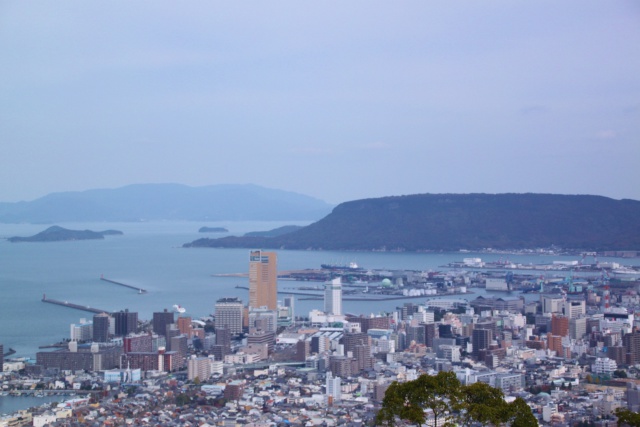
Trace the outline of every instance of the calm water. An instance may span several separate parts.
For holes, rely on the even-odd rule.
[[[30,396],[0,396],[0,415],[5,414],[11,414],[23,409],[27,409],[32,407],[41,406],[47,403],[56,402],[60,402],[71,398],[66,396],[57,396],[53,395],[51,396],[36,397]]]
[[[26,356],[33,357],[39,346],[55,342],[69,337],[69,324],[78,322],[80,318],[91,318],[93,314],[41,302],[43,292],[49,297],[112,311],[127,309],[139,312],[140,319],[149,319],[153,312],[179,304],[187,309],[187,313],[196,318],[211,314],[216,300],[221,297],[236,296],[247,302],[248,290],[234,289],[236,285],[247,286],[247,278],[211,276],[222,273],[245,273],[248,269],[248,249],[182,249],[181,244],[206,236],[196,231],[203,225],[227,227],[231,234],[270,229],[290,223],[256,222],[230,223],[152,222],[148,223],[123,223],[59,224],[69,229],[117,229],[124,232],[124,236],[108,236],[105,240],[43,243],[11,243],[0,239],[0,343],[17,351],[15,357]],[[279,270],[318,268],[321,263],[354,261],[366,268],[436,270],[439,266],[471,256],[480,256],[486,261],[501,259],[502,255],[386,253],[319,251],[283,251],[278,251]],[[366,313],[390,310],[402,304],[401,300],[384,302],[344,301],[344,311]],[[48,226],[25,224],[0,224],[0,237],[33,235]],[[145,288],[150,293],[140,295],[132,290],[98,280],[101,274],[112,279]],[[312,308],[321,308],[322,301],[296,301],[296,314],[308,312]],[[550,263],[551,258],[543,256],[510,256],[513,262]],[[280,287],[291,287],[293,283],[282,281]],[[627,265],[639,260],[623,260]]]

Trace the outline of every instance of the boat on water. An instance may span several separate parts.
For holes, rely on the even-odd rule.
[[[351,262],[348,264],[321,264],[321,268],[327,270],[339,270],[358,271],[362,271],[363,269],[359,267],[357,263],[355,262]]]

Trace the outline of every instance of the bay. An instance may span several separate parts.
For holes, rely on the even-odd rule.
[[[69,326],[83,318],[90,319],[93,314],[41,302],[42,296],[112,311],[127,309],[138,312],[141,319],[150,319],[153,312],[171,308],[175,303],[185,307],[188,315],[197,318],[212,314],[216,299],[224,297],[240,297],[246,304],[249,292],[235,286],[249,286],[247,277],[218,277],[214,275],[230,273],[247,273],[249,249],[182,248],[182,244],[204,237],[220,237],[231,234],[240,235],[250,231],[263,231],[290,224],[307,225],[303,222],[215,222],[207,223],[159,221],[134,223],[78,223],[56,224],[71,229],[90,229],[95,231],[114,229],[124,231],[123,236],[108,236],[103,240],[95,240],[37,243],[13,243],[0,239],[0,343],[17,351],[13,357],[34,357],[40,345],[50,344],[69,337]],[[553,260],[569,260],[577,257],[459,253],[415,253],[278,250],[278,270],[317,268],[323,263],[346,263],[354,261],[364,268],[387,269],[442,270],[441,266],[466,257],[480,257],[487,262],[505,259],[521,263],[549,263]],[[404,300],[387,301],[344,301],[344,311],[365,314],[392,310]],[[33,235],[45,229],[48,225],[20,224],[0,224],[0,237]],[[303,315],[313,308],[322,309],[322,302],[296,298],[296,314]],[[102,276],[146,289],[148,293],[144,294],[99,280]],[[227,234],[198,234],[200,226],[224,227],[230,230]],[[280,288],[295,286],[295,282],[280,281]],[[638,259],[616,260],[629,265],[638,263]],[[485,290],[474,289],[473,299]],[[422,302],[415,298],[406,301]]]

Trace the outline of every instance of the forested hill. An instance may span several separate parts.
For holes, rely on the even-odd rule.
[[[302,229],[278,237],[229,237],[218,239],[201,239],[185,245],[187,247],[226,247],[349,250],[447,250],[491,248],[498,249],[517,249],[555,246],[570,249],[600,250],[613,249],[640,249],[640,202],[633,200],[616,200],[599,196],[577,195],[522,194],[421,194],[352,201],[340,204],[328,216]]]

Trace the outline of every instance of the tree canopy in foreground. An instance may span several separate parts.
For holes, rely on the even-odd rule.
[[[510,403],[506,402],[502,391],[485,383],[479,382],[466,386],[462,385],[453,372],[441,372],[434,376],[422,375],[416,380],[403,383],[393,382],[386,391],[381,408],[376,417],[376,425],[392,427],[401,421],[419,425],[468,426],[478,423],[485,425],[521,427],[533,427],[539,425],[530,408],[521,397]]]

